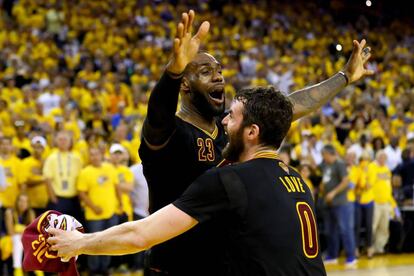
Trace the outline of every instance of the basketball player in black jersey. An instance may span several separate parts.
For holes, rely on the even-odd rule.
[[[85,235],[78,232],[65,232],[54,229],[49,232],[56,236],[49,239],[53,250],[58,250],[58,255],[64,257],[73,256],[77,254],[125,254],[148,248],[191,229],[199,223],[220,221],[220,232],[223,242],[219,248],[227,253],[223,259],[223,268],[219,275],[250,276],[321,276],[326,275],[320,253],[313,201],[311,192],[299,174],[279,160],[276,151],[282,142],[290,127],[292,119],[292,103],[283,94],[271,87],[258,87],[240,91],[231,105],[229,114],[221,121],[227,130],[229,141],[223,151],[223,157],[237,164],[219,168],[213,168],[197,178],[175,202],[166,206],[145,219],[116,226],[104,231]],[[212,242],[217,236],[208,236],[204,237]],[[194,275],[200,274],[194,270]]]
[[[139,152],[143,164],[144,174],[148,182],[150,197],[150,211],[154,212],[165,206],[179,197],[189,185],[193,181],[206,170],[219,164],[222,160],[221,152],[227,142],[227,138],[218,118],[224,114],[224,80],[221,70],[221,65],[211,54],[198,52],[200,43],[206,38],[209,28],[209,22],[203,22],[196,35],[192,37],[192,28],[194,17],[194,11],[182,14],[182,21],[178,24],[176,37],[173,44],[173,55],[164,73],[151,94],[148,106],[148,114],[143,127],[143,140]],[[149,260],[149,267],[154,273],[145,275],[220,275],[221,254],[220,241],[214,237],[219,229],[212,224],[206,223],[188,233],[152,249]],[[368,47],[365,55],[362,51],[365,45],[365,39],[360,43],[354,40],[354,50],[344,71],[321,83],[294,93],[288,97],[294,103],[293,118],[298,118],[319,108],[347,85],[372,72],[365,70],[364,65],[370,56]],[[178,97],[181,91],[181,109],[176,113]]]

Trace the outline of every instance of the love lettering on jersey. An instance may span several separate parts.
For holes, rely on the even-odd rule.
[[[299,177],[291,176],[285,176],[283,177],[279,177],[279,179],[286,189],[288,193],[296,192],[299,193],[305,193],[304,185]]]

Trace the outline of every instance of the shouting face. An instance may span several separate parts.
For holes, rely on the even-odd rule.
[[[226,130],[228,137],[228,141],[229,141],[223,150],[223,157],[231,162],[235,162],[239,160],[241,155],[245,148],[244,143],[243,137],[244,133],[243,120],[243,103],[239,101],[233,101],[230,108],[229,113],[223,120],[222,123]]]
[[[184,86],[185,97],[189,97],[189,102],[204,118],[211,118],[220,115],[224,112],[225,103],[224,82],[221,69],[221,64],[212,56],[206,53],[199,53],[196,57],[187,67],[184,79]]]

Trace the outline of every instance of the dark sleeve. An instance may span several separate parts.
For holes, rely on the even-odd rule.
[[[190,185],[180,198],[172,204],[201,223],[210,219],[221,212],[228,211],[230,208],[230,202],[228,196],[219,176],[217,169],[212,169],[201,176],[194,182]]]
[[[175,123],[175,115],[177,107],[180,88],[182,77],[173,78],[165,71],[161,78],[155,86],[149,98],[147,116],[143,125],[143,135],[146,141],[152,145],[161,145],[167,141],[174,131],[176,126]]]

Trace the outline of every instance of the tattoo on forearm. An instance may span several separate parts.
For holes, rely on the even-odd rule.
[[[295,92],[289,95],[289,99],[291,100],[294,105],[294,112],[295,117],[300,117],[318,109],[341,91],[346,85],[346,80],[339,74],[337,74],[322,82]]]

